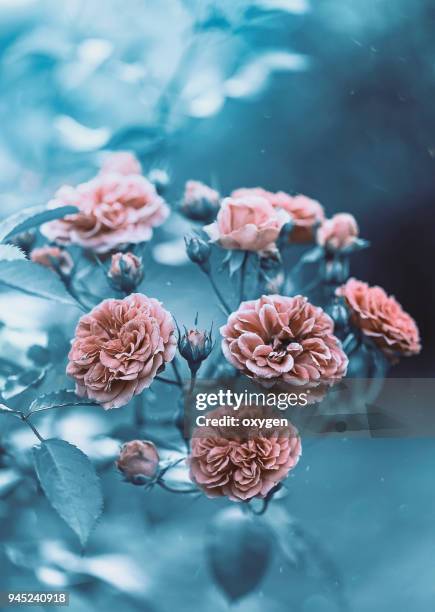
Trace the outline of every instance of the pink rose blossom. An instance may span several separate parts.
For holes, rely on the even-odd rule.
[[[323,221],[325,217],[322,205],[318,202],[304,195],[298,195],[292,196],[282,191],[272,192],[266,190],[260,187],[254,188],[241,188],[232,192],[231,197],[236,198],[251,196],[260,196],[265,198],[275,208],[284,210],[289,214],[293,224],[293,227],[289,235],[290,241],[299,243],[312,242],[314,238],[314,230],[317,225]]]
[[[325,220],[318,229],[316,238],[319,245],[329,250],[335,251],[349,248],[354,244],[358,237],[359,233],[358,225],[353,215],[346,213],[340,213],[335,215],[330,219]]]
[[[159,454],[154,444],[150,441],[135,440],[125,443],[121,450],[119,458],[116,465],[128,481],[134,484],[144,484],[143,480],[153,478],[157,472],[159,464]]]
[[[265,198],[257,196],[248,196],[239,198],[224,198],[215,222],[204,228],[212,240],[218,242],[222,248],[260,252],[273,249],[282,227],[289,218],[286,214],[275,210],[271,204]]]
[[[156,376],[174,356],[176,351],[176,339],[174,333],[174,324],[170,313],[164,309],[159,301],[141,294],[133,294],[123,299],[109,299],[102,302],[89,313],[81,318],[77,326],[69,357],[67,372],[76,382],[76,391],[79,396],[94,400],[106,409],[123,407],[134,397],[150,386]]]
[[[124,175],[117,173],[104,173],[87,182],[74,187],[70,186],[63,186],[57,192],[54,199],[49,204],[50,209],[65,205],[77,206],[81,212],[44,224],[40,230],[50,240],[62,244],[76,244],[103,254],[125,243],[137,243],[150,240],[152,233],[152,228],[163,223],[170,211],[164,201],[157,193],[154,187],[145,177],[138,175]]]
[[[111,173],[118,173],[124,175],[141,175],[142,173],[141,165],[138,159],[132,153],[125,151],[117,152],[108,155],[104,160],[100,173],[104,174]]]
[[[227,360],[236,368],[260,384],[270,387],[284,383],[297,386],[314,387],[321,385],[330,385],[341,379],[346,373],[348,361],[339,341],[333,334],[333,321],[321,308],[313,306],[303,296],[287,297],[276,295],[268,295],[252,301],[241,302],[238,310],[230,315],[226,324],[219,329],[223,337],[222,350]]]
[[[293,227],[288,239],[292,242],[300,243],[313,242],[315,229],[318,224],[322,223],[325,217],[323,207],[319,202],[304,195],[299,195],[291,196],[284,192],[276,192],[274,199],[274,206],[282,209],[289,213],[293,222]]]
[[[376,344],[388,357],[407,356],[418,354],[421,349],[419,330],[413,318],[407,313],[403,309],[393,296],[388,296],[384,290],[378,286],[370,287],[367,283],[351,278],[341,287],[337,289],[337,294],[343,296],[350,310],[352,323],[367,336],[373,340]]]
[[[55,270],[59,269],[62,274],[66,275],[70,274],[74,266],[73,260],[68,252],[58,247],[43,246],[32,250],[30,257],[33,262]]]
[[[301,442],[297,431],[290,423],[288,426],[263,430],[255,427],[222,427],[216,426],[198,427],[194,430],[191,442],[191,452],[188,459],[191,480],[210,497],[225,496],[236,502],[249,500],[254,497],[265,497],[277,484],[283,480],[296,465],[301,454]],[[242,407],[236,414],[241,423],[244,418],[265,418],[264,410],[248,407]],[[206,414],[207,418],[235,417],[234,409],[220,408]]]

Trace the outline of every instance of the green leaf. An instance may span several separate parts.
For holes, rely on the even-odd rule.
[[[11,288],[16,289],[28,294],[57,301],[66,304],[80,307],[74,298],[69,294],[61,280],[53,270],[27,260],[16,260],[0,262],[0,282]]]
[[[225,257],[222,262],[222,267],[228,266],[230,278],[231,276],[232,278],[241,267],[245,261],[245,259],[248,255],[246,251],[238,250],[232,250],[234,251],[229,251]]]
[[[36,472],[42,488],[52,506],[77,535],[83,548],[102,511],[103,501],[100,481],[92,464],[86,455],[76,447],[65,441],[57,439],[51,439],[43,442],[38,446],[34,448],[34,463]]]
[[[22,393],[42,381],[47,371],[43,369],[34,369],[32,370],[26,370],[16,375],[13,375],[7,378],[2,389],[2,396],[6,401]]]
[[[0,244],[0,261],[26,260],[26,257],[23,251],[17,247],[13,245],[7,244]]]
[[[61,390],[55,392],[49,393],[33,400],[29,408],[28,414],[47,410],[60,407],[65,407],[77,405],[96,405],[94,401],[84,398],[79,398],[73,390]]]
[[[300,262],[301,264],[314,263],[318,261],[320,261],[324,254],[324,249],[321,247],[313,247],[315,248],[311,249],[304,254],[301,258]]]
[[[4,242],[13,236],[38,226],[46,222],[64,217],[70,214],[74,214],[78,212],[78,208],[74,206],[63,206],[52,209],[47,209],[46,205],[27,208],[16,213],[8,217],[0,223],[0,242]]]
[[[16,413],[15,412],[10,408],[4,404],[0,403],[0,412]]]

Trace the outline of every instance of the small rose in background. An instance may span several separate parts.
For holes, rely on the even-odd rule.
[[[122,407],[151,384],[158,373],[164,370],[166,364],[173,359],[176,351],[176,341],[172,316],[156,299],[140,294],[133,294],[123,299],[111,299],[103,301],[90,312],[79,320],[70,352],[67,374],[76,380],[76,394],[94,400],[106,409]]]
[[[199,181],[190,180],[186,182],[184,194],[181,205],[181,212],[187,217],[196,221],[201,221],[205,223],[209,223],[215,218],[220,206],[220,193]]]
[[[81,212],[44,224],[40,230],[49,240],[62,245],[75,244],[99,253],[105,253],[115,249],[125,243],[138,243],[151,240],[153,228],[162,224],[169,214],[168,206],[158,194],[150,181],[139,174],[124,175],[117,172],[104,172],[93,179],[76,187],[64,186],[57,191],[53,200],[49,202],[49,209],[65,205],[77,206]]]
[[[247,196],[235,198],[230,197],[224,199],[217,216],[217,220],[213,224],[203,227],[213,241],[217,242],[222,248],[259,252],[275,249],[275,243],[280,233],[282,226],[288,221],[288,215],[281,211],[277,211],[266,198],[259,196]]]
[[[111,264],[108,274],[111,283],[114,288],[127,294],[132,293],[142,281],[144,276],[143,269],[142,258],[136,256],[130,252],[125,253],[117,253],[112,255]]]
[[[324,221],[317,230],[316,238],[318,245],[331,252],[342,251],[350,251],[357,242],[359,235],[359,228],[354,216],[348,213],[338,213],[331,218]]]
[[[309,388],[321,385],[330,385],[338,381],[346,374],[348,359],[334,333],[333,320],[319,307],[315,307],[303,296],[287,297],[276,295],[268,295],[252,301],[241,302],[238,310],[230,315],[226,324],[220,328],[224,356],[236,368],[250,378],[267,387],[286,384]]]
[[[136,485],[142,485],[150,481],[157,475],[159,466],[159,455],[157,449],[151,441],[134,440],[123,444],[119,457],[116,463],[117,467],[124,476],[127,481]]]
[[[367,283],[351,278],[341,287],[337,289],[337,295],[344,297],[346,303],[350,311],[352,323],[358,328],[380,348],[386,356],[393,359],[402,356],[411,356],[419,353],[421,349],[419,330],[413,318],[407,313],[403,309],[393,296],[388,296],[384,290],[378,286],[370,287]]]
[[[255,497],[265,498],[276,485],[282,481],[297,464],[301,454],[301,442],[297,431],[290,423],[286,426],[262,430],[253,426],[233,427],[197,427],[192,434],[191,451],[188,459],[191,480],[210,497],[225,496],[235,502],[246,501]],[[207,413],[207,418],[216,419],[227,416],[232,417],[236,415],[240,423],[247,418],[265,418],[264,410],[248,407],[241,407],[236,414],[232,408],[220,408]]]
[[[142,174],[141,164],[134,154],[126,151],[119,151],[121,152],[110,153],[104,160],[100,171],[102,174],[113,173],[118,173],[124,175],[138,175]]]
[[[299,243],[308,243],[314,241],[316,228],[322,223],[325,217],[324,210],[322,206],[319,202],[304,195],[298,195],[292,196],[284,192],[277,192],[274,196],[274,206],[287,212],[290,216],[292,220],[293,226],[289,236],[290,242]]]
[[[212,329],[208,330],[197,330],[197,320],[196,318],[194,328],[189,330],[184,326],[185,333],[181,334],[179,330],[178,347],[179,351],[182,357],[186,360],[192,375],[195,375],[199,369],[203,361],[208,358],[213,348],[214,344],[212,337]]]
[[[231,196],[235,198],[254,196],[266,198],[273,207],[286,211],[290,217],[292,224],[291,232],[289,232],[289,241],[297,243],[313,242],[315,235],[315,229],[325,218],[324,210],[321,204],[315,200],[303,195],[297,195],[293,196],[281,191],[275,192],[271,192],[260,187],[253,188],[241,188],[232,192]]]
[[[39,248],[33,249],[30,257],[33,262],[52,269],[59,272],[64,276],[68,276],[71,272],[74,266],[73,260],[68,252],[58,247],[45,246]]]

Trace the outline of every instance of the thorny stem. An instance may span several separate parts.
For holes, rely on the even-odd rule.
[[[212,275],[210,270],[207,270],[203,268],[205,267],[201,267],[201,268],[204,272],[208,278],[211,285],[215,293],[223,308],[227,315],[230,314],[231,310],[226,302],[217,286],[215,281]]]

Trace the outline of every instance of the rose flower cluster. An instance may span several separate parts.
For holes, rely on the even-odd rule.
[[[33,250],[30,255],[33,262],[53,269],[69,288],[73,280],[76,267],[68,251],[68,245],[78,245],[87,250],[112,255],[106,275],[107,284],[124,298],[104,300],[79,319],[68,358],[67,374],[74,379],[78,396],[92,400],[106,409],[122,408],[157,380],[178,386],[180,393],[192,393],[197,374],[215,346],[211,331],[189,328],[177,335],[173,317],[158,300],[144,295],[137,290],[144,277],[144,265],[140,256],[119,247],[149,240],[153,229],[165,220],[170,210],[153,183],[142,175],[140,162],[130,153],[116,153],[106,158],[99,173],[88,182],[60,188],[48,206],[74,205],[79,212],[45,224],[41,232],[53,243]],[[222,356],[235,370],[262,386],[279,391],[289,387],[312,389],[316,402],[332,386],[346,375],[349,360],[335,332],[333,318],[302,295],[281,295],[279,291],[246,299],[243,293],[243,268],[237,267],[241,276],[240,302],[231,308],[213,280],[210,257],[213,245],[228,251],[227,257],[261,256],[256,259],[257,272],[266,259],[281,262],[279,250],[295,243],[314,244],[326,262],[334,262],[367,244],[359,236],[359,226],[352,215],[341,212],[328,219],[320,202],[303,195],[291,195],[281,191],[273,192],[260,188],[240,188],[223,199],[217,191],[198,181],[188,181],[178,210],[186,217],[203,224],[203,234],[186,240],[188,255],[208,277],[228,318],[220,330]],[[296,465],[301,453],[301,442],[297,431],[290,424],[267,433],[254,429],[247,431],[224,431],[218,427],[202,427],[193,432],[188,459],[191,480],[210,497],[225,496],[234,501],[246,501],[254,497],[266,498]],[[354,330],[392,360],[400,356],[417,354],[421,347],[417,325],[396,300],[379,287],[370,287],[364,282],[351,279],[336,289],[336,299],[345,304]],[[117,465],[127,481],[137,484],[160,482],[166,468],[160,468],[158,451],[151,441],[135,440],[124,445]],[[175,380],[159,377],[167,365],[173,361],[177,350],[191,374],[190,386],[184,386],[174,361]],[[221,407],[209,414],[219,416],[228,414],[229,408]],[[245,406],[239,414],[250,414],[254,409]]]

